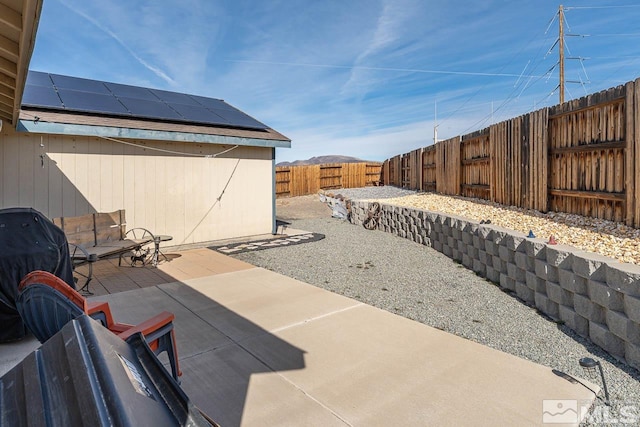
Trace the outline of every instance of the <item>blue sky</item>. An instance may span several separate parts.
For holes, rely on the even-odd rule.
[[[30,68],[34,70],[195,94],[223,99],[292,139],[292,149],[277,149],[277,162],[331,154],[349,155],[369,160],[381,160],[433,143],[434,118],[437,114],[439,140],[470,132],[558,101],[557,47],[551,49],[558,36],[558,2],[546,0],[527,1],[333,0],[45,0]],[[567,57],[580,58],[566,60],[566,78],[580,83],[567,83],[566,100],[625,83],[640,76],[640,6],[634,1],[565,1],[566,32],[582,36],[566,36]]]

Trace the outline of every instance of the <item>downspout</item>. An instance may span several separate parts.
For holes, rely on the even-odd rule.
[[[272,157],[272,234],[277,234],[276,210],[276,177],[275,148],[271,147]]]

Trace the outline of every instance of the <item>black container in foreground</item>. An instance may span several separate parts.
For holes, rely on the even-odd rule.
[[[67,239],[63,231],[55,225],[41,213],[31,208],[8,208],[0,210],[0,342],[9,342],[24,338],[27,331],[16,308],[16,302],[20,280],[28,273],[35,270],[43,270],[55,274],[70,286],[75,289],[72,266]]]
[[[126,343],[88,316],[84,315],[66,324],[64,328],[27,357],[0,379],[0,426],[207,426],[216,425],[198,410],[152,352],[140,334],[134,335]]]

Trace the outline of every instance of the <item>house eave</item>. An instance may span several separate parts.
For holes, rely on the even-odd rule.
[[[249,137],[183,132],[120,127],[104,126],[48,122],[32,120],[19,119],[16,128],[17,132],[24,132],[42,134],[50,134],[84,136],[147,140],[216,144],[276,148],[291,148],[291,140],[284,140],[264,139]]]
[[[25,0],[9,1],[0,0],[0,5],[2,12],[0,19],[0,34],[3,46],[0,52],[0,120],[4,120],[14,126],[17,121],[22,100],[23,91],[31,58],[33,51],[42,8],[43,0]]]

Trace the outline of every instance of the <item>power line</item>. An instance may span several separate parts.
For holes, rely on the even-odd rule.
[[[515,89],[521,91],[516,97],[513,90],[502,103],[491,113],[495,113],[501,110],[504,111],[506,106],[515,99],[520,98],[525,91],[543,78],[550,77],[551,73],[559,64],[557,63],[546,72],[532,81],[529,79],[524,83],[519,80],[516,84]],[[578,74],[579,81],[574,82],[579,83],[587,93],[585,83],[591,83],[584,64],[584,60],[592,58],[574,57],[570,57],[566,59],[576,59],[580,61],[581,72],[584,76],[585,80]],[[631,5],[629,6],[586,7],[563,7],[564,11],[575,9],[598,9],[621,8],[631,7],[640,9],[640,5]],[[541,105],[547,102],[551,96],[555,95],[558,85],[554,90],[545,95],[544,99],[534,104],[534,110],[536,105]],[[464,134],[470,129],[483,125],[492,115],[488,115],[481,119],[462,133]],[[640,33],[621,33],[617,36],[623,37],[633,37],[640,36]],[[550,21],[545,34],[549,30],[558,16],[558,11]],[[530,75],[536,73],[537,66],[541,64],[541,60],[534,65],[536,66],[529,70]],[[593,36],[594,35],[587,35],[565,34],[566,37],[572,36],[581,37]],[[594,36],[613,37],[618,34],[602,34]],[[546,54],[545,58],[559,42],[559,38]],[[630,56],[626,58],[639,59],[640,57]],[[565,18],[564,22],[569,29],[569,24]],[[569,47],[566,46],[567,51],[570,53]],[[573,95],[567,90],[572,98]],[[617,57],[610,57],[614,59]]]
[[[627,55],[624,55],[620,56],[602,56],[590,57],[587,59],[639,59],[640,57],[640,56]]]
[[[494,77],[519,77],[519,74],[505,73],[473,72],[461,71],[435,70],[404,68],[380,67],[359,66],[324,64],[287,62],[250,60],[241,60],[227,59],[228,62],[250,63],[254,64],[277,65],[323,68],[344,69],[356,70],[356,69],[372,71],[386,71],[401,72],[418,73],[435,74],[456,75],[479,76]]]
[[[565,10],[582,9],[603,9],[624,8],[640,8],[640,5],[611,5],[609,6],[575,6],[565,7]]]
[[[519,99],[527,88],[532,86],[546,76],[550,75],[556,65],[554,66],[531,82],[530,78],[521,90],[521,85],[515,85],[511,92],[509,94],[496,109],[491,112],[491,113],[480,119],[463,131],[462,134],[466,134],[470,130],[483,126],[489,120],[493,117],[493,115],[501,111],[503,112],[500,117],[504,116],[505,107],[515,99]],[[533,71],[534,72],[542,62],[539,58],[535,63]],[[536,56],[538,57],[543,48],[541,48]],[[520,92],[517,96],[513,96],[519,91]]]
[[[492,107],[492,113],[485,118],[480,120],[485,123],[494,113],[498,111],[509,101],[519,88],[519,83],[523,81],[523,77],[529,79],[525,85],[525,90],[533,78],[537,78],[534,83],[538,81],[548,73],[541,76],[525,75],[524,72],[531,61],[530,59],[527,64],[520,75],[519,74],[514,88],[505,101],[494,111]],[[482,90],[489,84],[487,83],[480,87],[468,98],[461,104],[459,108],[453,111],[444,118],[440,124],[441,125],[448,120],[461,109]],[[504,69],[514,61],[517,55],[518,55],[528,47],[538,37],[537,33],[502,67],[500,71]],[[547,35],[550,28],[557,16],[557,14],[555,14],[549,21],[543,35]],[[530,73],[533,74],[539,66],[541,61],[539,59],[534,61]],[[540,47],[534,58],[539,57],[542,47]],[[463,134],[477,125],[475,124],[463,132]],[[522,90],[518,96],[518,97],[522,94]]]
[[[595,37],[640,37],[640,33],[621,33],[615,34],[617,33],[613,33],[609,34],[592,34],[586,35],[584,36]]]

